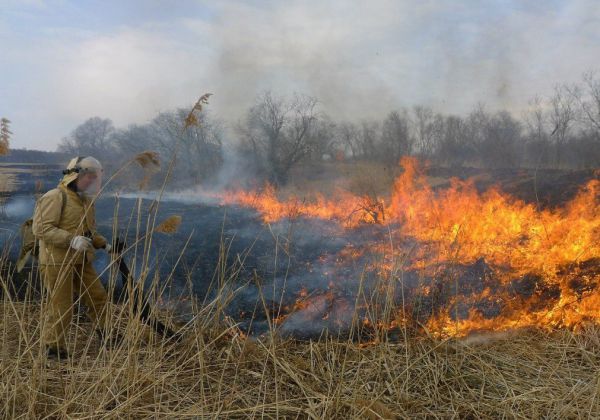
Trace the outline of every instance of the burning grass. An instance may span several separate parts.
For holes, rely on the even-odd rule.
[[[333,278],[328,293],[312,295],[300,289],[292,312],[281,318],[262,294],[271,284],[258,285],[257,305],[263,307],[269,327],[266,333],[249,337],[227,313],[234,294],[248,286],[240,276],[245,259],[236,256],[237,266],[228,266],[227,243],[215,264],[215,273],[206,302],[192,301],[189,322],[177,323],[175,314],[154,303],[153,312],[169,326],[182,332],[180,342],[159,336],[133,316],[132,302],[110,305],[110,318],[125,340],[110,350],[100,347],[91,325],[81,316],[76,316],[69,335],[71,358],[65,361],[47,360],[38,336],[43,320],[35,290],[30,286],[21,300],[12,299],[7,277],[0,278],[2,297],[0,305],[0,412],[7,418],[107,417],[314,418],[514,417],[519,418],[567,418],[594,417],[600,410],[600,331],[598,316],[597,227],[596,184],[581,193],[588,204],[544,212],[494,193],[481,196],[462,183],[439,195],[423,184],[411,190],[401,183],[391,202],[354,197],[361,210],[350,212],[338,203],[336,210],[326,198],[316,205],[296,200],[283,208],[274,191],[258,199],[282,209],[281,218],[313,217],[306,209],[332,212],[326,217],[333,218],[342,209],[345,217],[356,217],[357,224],[382,226],[417,239],[414,261],[391,233],[391,247],[373,248],[379,257],[371,262],[376,282],[365,291],[362,277],[356,281],[361,292],[348,297],[343,278]],[[411,303],[432,301],[439,291],[448,291],[448,304],[431,319],[407,318],[414,307],[399,306],[390,290],[404,292],[404,281],[420,261],[426,269],[446,267],[452,274],[478,267],[473,276],[443,276],[433,269],[429,284],[415,283],[420,293]],[[517,289],[527,305],[515,298],[505,299],[517,316],[477,319],[477,298],[489,298],[492,292]],[[279,333],[295,318],[302,315],[300,326],[349,320],[340,336],[330,332],[312,340],[297,340]],[[177,232],[181,219],[176,216],[153,228],[158,206],[153,203],[147,222],[140,221],[140,198],[136,226],[147,225],[147,233],[140,232],[132,247],[143,244],[140,254],[149,255],[153,231]],[[573,228],[589,230],[589,235],[580,235],[574,250],[568,226],[560,221],[566,216],[578,219]],[[350,246],[331,259],[342,258],[364,262],[365,248]],[[149,290],[151,302],[160,302],[165,279],[153,278]],[[480,234],[496,234],[483,242],[489,252],[484,257],[469,249]],[[530,265],[521,277],[502,277],[503,269],[515,274],[514,264]],[[141,273],[135,284],[145,282],[149,259],[136,271]],[[466,302],[467,318],[452,317],[451,306],[456,314]],[[365,318],[361,299],[370,304],[366,310],[375,316]],[[421,224],[409,216],[427,212]],[[329,312],[308,310],[321,306]],[[521,231],[510,223],[523,223]],[[437,255],[434,265],[427,257]],[[501,218],[497,210],[509,211]],[[547,239],[562,239],[553,245]],[[569,316],[580,316],[571,324]],[[499,220],[509,224],[498,228]]]
[[[352,244],[348,247],[357,255],[379,255],[381,261],[376,269],[391,284],[402,282],[397,275],[398,261],[402,261],[400,272],[409,272],[427,280],[421,287],[421,296],[439,301],[436,297],[438,290],[449,292],[449,286],[453,286],[454,294],[463,294],[462,301],[452,298],[443,302],[446,309],[432,313],[426,325],[430,330],[443,335],[463,335],[477,329],[500,330],[529,326],[552,328],[563,326],[572,328],[589,321],[600,322],[600,274],[598,270],[600,259],[600,182],[597,177],[582,185],[578,194],[561,208],[540,209],[534,204],[521,201],[493,187],[483,192],[476,190],[473,180],[461,181],[453,178],[446,188],[433,189],[416,159],[406,158],[402,161],[403,172],[396,180],[388,198],[339,191],[333,196],[316,195],[312,200],[293,198],[280,199],[275,189],[269,186],[260,191],[230,191],[218,196],[222,204],[243,206],[256,209],[266,223],[298,218],[323,220],[338,224],[348,231],[360,229],[362,237],[370,235],[365,226],[381,225],[388,229],[389,241],[363,240],[359,248]],[[448,274],[460,267],[477,265],[481,261],[492,274],[493,281],[482,283],[482,278]],[[536,293],[512,293],[513,286],[534,278]],[[485,303],[500,306],[495,317],[483,316],[474,306]],[[463,305],[468,312],[467,316],[458,316],[450,310]],[[583,266],[596,267],[579,275],[576,271]],[[582,282],[590,286],[584,291],[572,286]],[[461,291],[471,288],[473,284],[482,284],[481,290]],[[344,278],[333,278],[334,285],[344,284]]]
[[[160,417],[165,416],[213,418],[373,418],[457,417],[574,418],[594,417],[600,410],[600,329],[591,325],[575,334],[565,329],[551,333],[530,329],[498,334],[473,335],[465,339],[437,339],[425,336],[407,336],[399,342],[364,342],[323,338],[317,341],[301,342],[270,336],[253,339],[244,336],[234,326],[214,323],[215,319],[205,312],[183,327],[184,340],[170,343],[148,331],[135,320],[129,320],[116,306],[113,316],[125,338],[121,345],[112,350],[100,348],[88,322],[80,320],[71,328],[74,358],[61,362],[45,359],[38,338],[40,315],[39,306],[32,302],[15,302],[5,296],[1,306],[0,329],[0,372],[0,410],[6,418]]]

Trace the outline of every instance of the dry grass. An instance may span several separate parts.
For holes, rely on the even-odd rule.
[[[182,217],[178,215],[174,215],[169,217],[159,224],[154,230],[155,232],[171,234],[177,232],[178,229],[182,221]]]
[[[46,359],[40,337],[40,329],[44,320],[39,302],[31,288],[19,302],[9,296],[6,278],[0,278],[3,297],[0,303],[0,411],[5,418],[342,418],[372,419],[393,418],[582,418],[595,417],[600,411],[600,327],[591,325],[576,332],[561,330],[552,333],[528,330],[473,336],[458,340],[444,340],[405,330],[399,341],[391,342],[383,332],[376,341],[364,341],[359,333],[350,339],[323,336],[317,341],[297,341],[281,338],[275,331],[258,338],[247,338],[223,312],[238,285],[239,267],[228,267],[224,245],[211,286],[215,297],[202,305],[192,304],[191,321],[183,325],[174,321],[174,314],[162,310],[155,304],[153,310],[162,321],[181,332],[184,339],[178,342],[160,337],[134,317],[131,302],[120,305],[111,304],[109,317],[124,339],[120,345],[110,350],[100,346],[91,324],[83,316],[77,315],[71,327],[68,340],[72,357],[65,361]],[[161,297],[163,280],[155,278],[149,289],[157,300]],[[28,284],[35,284],[33,271]],[[109,293],[115,283],[109,279]]]
[[[80,321],[70,329],[75,356],[66,362],[46,361],[37,338],[40,318],[39,304],[18,303],[5,298],[1,306],[0,410],[6,418],[160,417],[197,418],[379,418],[450,417],[583,418],[596,416],[600,411],[600,331],[596,326],[577,333],[560,331],[550,334],[532,330],[462,341],[441,341],[424,337],[415,337],[400,343],[365,344],[325,338],[316,342],[297,342],[270,337],[247,339],[232,326],[211,324],[209,314],[201,314],[185,327],[185,339],[179,343],[167,343],[143,330],[136,321],[129,320],[118,310],[113,314],[126,338],[121,346],[110,351],[99,347],[89,324]]]
[[[39,301],[31,289],[18,301],[10,297],[8,279],[0,277],[0,289],[3,295],[0,305],[0,412],[4,418],[315,418],[498,418],[594,418],[600,411],[600,327],[591,325],[576,332],[561,330],[552,333],[528,330],[473,336],[459,340],[444,340],[405,330],[397,342],[387,340],[384,332],[377,341],[364,341],[359,334],[351,339],[324,337],[315,341],[296,341],[280,337],[274,331],[260,338],[247,338],[223,312],[239,282],[236,275],[240,267],[227,267],[225,249],[215,263],[216,271],[211,287],[216,297],[202,305],[193,304],[191,321],[183,325],[174,322],[174,316],[154,305],[154,312],[168,325],[181,331],[183,338],[179,343],[160,338],[135,317],[130,303],[119,305],[111,304],[109,317],[125,341],[111,350],[101,347],[90,323],[83,316],[76,316],[69,333],[71,359],[64,361],[46,359],[40,337],[40,329],[44,321]],[[163,282],[156,278],[149,289],[156,299],[161,298]],[[34,270],[28,284],[33,284]],[[142,242],[151,243],[147,235]],[[109,291],[114,283],[111,276]]]
[[[193,319],[184,325],[176,325],[172,314],[153,308],[162,320],[183,333],[181,342],[172,342],[157,336],[132,315],[131,303],[110,306],[110,318],[125,340],[111,351],[101,347],[90,323],[77,315],[69,333],[71,358],[65,361],[47,360],[40,339],[40,329],[44,321],[39,301],[31,288],[19,302],[10,296],[8,278],[0,277],[0,412],[3,418],[356,418],[380,419],[385,418],[596,418],[600,412],[600,327],[592,325],[575,332],[562,330],[551,333],[532,330],[447,340],[406,333],[400,342],[389,342],[384,335],[375,342],[330,337],[304,342],[283,339],[274,332],[256,339],[247,337],[223,314],[232,290],[239,286],[236,275],[240,267],[227,267],[225,250],[218,261],[211,289],[216,297],[203,305],[193,305]],[[133,247],[143,243],[142,255],[149,254],[157,213],[150,214],[146,223],[139,219],[140,200],[136,226],[146,225],[147,236],[141,233]],[[155,279],[149,289],[158,300],[162,291],[160,279]],[[114,285],[114,272],[108,285]]]
[[[142,168],[143,172],[143,177],[139,185],[139,190],[146,189],[149,184],[151,176],[156,173],[160,170],[160,158],[158,153],[154,151],[145,151],[138,154],[134,157],[132,161],[136,163]]]
[[[190,127],[194,125],[198,125],[199,123],[198,119],[194,113],[202,111],[204,105],[208,104],[208,100],[213,93],[206,93],[200,96],[200,97],[193,107],[187,115],[184,121],[183,131]]]
[[[142,168],[149,169],[156,169],[160,168],[160,161],[158,153],[154,151],[145,151],[138,154],[134,158],[135,162],[137,162]]]

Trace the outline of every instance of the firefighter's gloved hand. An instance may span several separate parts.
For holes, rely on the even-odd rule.
[[[77,251],[81,252],[88,251],[92,250],[93,247],[91,239],[84,236],[77,236],[73,237],[70,243],[71,248],[75,249]]]

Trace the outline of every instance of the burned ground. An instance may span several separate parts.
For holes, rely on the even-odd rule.
[[[150,253],[144,257],[144,241],[135,240],[148,229],[146,222],[156,206],[150,198],[138,200],[129,195],[101,199],[96,205],[100,231],[110,238],[114,223],[130,246],[124,257],[140,281],[150,284],[154,278],[167,279],[166,289],[161,298],[179,311],[182,319],[186,319],[191,298],[200,303],[214,298],[219,282],[226,278],[230,292],[226,313],[246,333],[260,335],[275,325],[283,335],[299,338],[313,338],[324,333],[347,336],[360,323],[362,334],[375,334],[378,326],[384,322],[392,334],[399,325],[423,326],[435,318],[446,316],[455,321],[464,321],[474,317],[489,320],[508,316],[524,307],[538,313],[551,310],[562,297],[578,299],[597,292],[600,277],[598,259],[584,260],[562,267],[558,274],[566,280],[567,287],[562,287],[537,272],[514,273],[506,267],[495,266],[483,257],[469,264],[443,262],[423,269],[411,268],[410,253],[417,249],[426,249],[428,245],[406,237],[391,237],[393,226],[361,225],[348,229],[332,221],[302,217],[291,218],[268,224],[252,209],[206,202],[163,200],[159,205],[157,223],[173,215],[181,216],[182,224],[174,234],[154,233]],[[518,171],[432,168],[427,174],[436,180],[435,188],[442,188],[449,177],[472,178],[477,188],[483,192],[493,185],[526,202],[552,208],[561,206],[575,195],[581,185],[598,175],[592,171]],[[1,224],[7,229],[4,243],[9,243],[19,224],[33,208],[33,196],[40,184],[51,185],[48,167],[35,171],[19,171],[15,188],[5,204],[6,211]],[[96,263],[97,270],[108,279],[110,259],[102,253]],[[404,250],[405,260],[385,254],[391,238],[396,249]],[[14,243],[7,250],[10,260],[16,257],[18,245]],[[393,269],[384,274],[381,265],[392,265]],[[14,280],[16,290],[26,276]],[[402,309],[389,312],[389,304]],[[151,268],[141,274],[141,266]],[[380,244],[374,252],[372,243]]]

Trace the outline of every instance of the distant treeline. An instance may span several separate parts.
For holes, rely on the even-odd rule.
[[[228,172],[235,182],[268,180],[277,184],[285,183],[292,167],[301,162],[331,160],[377,161],[387,165],[395,165],[403,155],[414,155],[430,161],[435,165],[451,167],[472,166],[495,168],[515,168],[520,167],[585,169],[600,167],[600,79],[588,72],[577,85],[558,85],[550,96],[534,98],[522,115],[516,116],[506,111],[490,112],[481,104],[466,116],[442,114],[424,106],[393,110],[380,119],[345,121],[334,121],[320,108],[318,98],[299,94],[286,98],[267,92],[260,94],[241,120],[231,127],[232,138],[224,154],[224,122],[204,112],[200,113],[198,124],[183,130],[184,121],[188,111],[184,109],[161,113],[148,123],[116,129],[110,120],[97,117],[87,120],[61,141],[58,150],[69,155],[95,155],[114,168],[137,153],[147,150],[158,151],[165,162],[177,151],[177,160],[172,169],[172,182],[182,187],[209,181],[214,183],[218,173]],[[169,165],[163,165],[163,175]]]
[[[62,139],[58,147],[59,152],[72,156],[94,156],[102,162],[108,175],[113,174],[118,169],[126,165],[126,170],[119,172],[121,176],[112,182],[117,185],[136,187],[136,182],[142,180],[146,183],[148,173],[134,163],[128,164],[138,154],[147,151],[158,152],[162,163],[160,170],[150,179],[151,186],[160,186],[165,174],[169,172],[169,187],[187,187],[201,183],[217,173],[223,164],[222,136],[223,130],[220,122],[210,117],[204,112],[197,115],[197,124],[184,128],[186,116],[190,110],[180,109],[161,113],[148,123],[117,129],[110,120],[94,116],[80,125],[67,137]],[[173,156],[177,156],[173,165],[169,165]]]
[[[0,163],[28,163],[51,164],[58,164],[63,165],[67,163],[70,158],[68,154],[61,152],[54,152],[23,149],[10,149],[7,155],[0,156]]]

